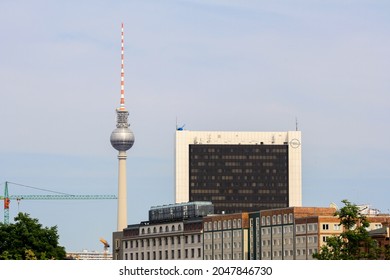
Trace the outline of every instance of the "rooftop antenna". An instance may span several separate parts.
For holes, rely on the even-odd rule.
[[[295,122],[296,120],[296,131],[298,131],[298,123],[297,116]]]
[[[183,124],[180,128],[178,125],[177,116],[176,118],[176,130],[179,131],[183,131],[184,129],[185,124]]]

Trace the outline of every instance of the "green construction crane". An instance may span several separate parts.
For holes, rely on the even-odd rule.
[[[9,224],[9,212],[10,200],[16,200],[18,201],[26,199],[27,200],[82,200],[105,199],[117,199],[116,195],[74,195],[70,194],[48,195],[9,195],[8,190],[8,184],[11,183],[6,181],[5,184],[4,196],[0,196],[0,199],[3,199],[4,203],[4,224]]]

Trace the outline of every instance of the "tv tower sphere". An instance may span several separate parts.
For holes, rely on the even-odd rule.
[[[117,128],[112,131],[110,139],[111,144],[116,150],[121,151],[127,151],[133,146],[135,138],[133,133],[131,129],[128,127],[127,118],[128,113],[127,111],[123,111],[117,110]],[[124,119],[126,121],[122,122],[121,123],[120,119]]]

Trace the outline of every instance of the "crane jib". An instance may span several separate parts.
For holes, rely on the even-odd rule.
[[[77,199],[81,200],[86,199],[116,199],[118,198],[114,195],[11,195],[10,194],[9,199],[14,200],[43,200],[48,199],[69,200],[73,200]]]

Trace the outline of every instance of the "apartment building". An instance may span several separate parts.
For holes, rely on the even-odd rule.
[[[131,260],[171,260],[175,259],[192,260],[199,260],[203,259],[203,215],[213,214],[213,205],[209,202],[191,202],[189,203],[183,203],[152,207],[149,212],[149,221],[142,222],[138,224],[130,225],[121,232],[114,232],[113,236],[114,244],[114,259]]]
[[[249,214],[249,258],[253,260],[265,259],[266,260],[284,260],[307,259],[312,259],[312,254],[318,251],[323,235],[334,234],[340,233],[337,229],[329,231],[329,223],[335,224],[338,220],[334,215],[335,208],[305,207],[290,207],[288,208],[274,209],[255,212]],[[323,227],[328,229],[324,232]]]
[[[203,217],[203,253],[204,251],[203,260],[248,260],[248,230],[249,226],[248,219],[248,213],[238,213],[236,214],[229,214],[211,215]]]

